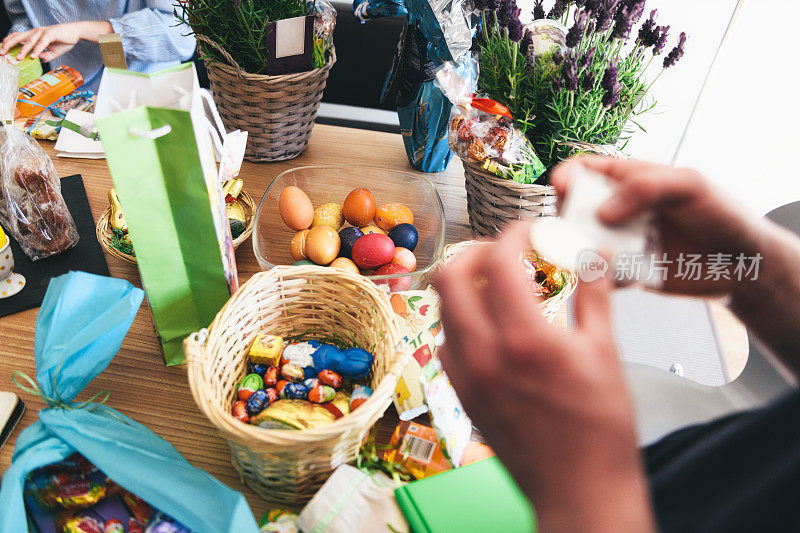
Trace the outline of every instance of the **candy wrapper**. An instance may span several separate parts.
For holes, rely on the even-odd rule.
[[[467,103],[456,105],[452,109],[448,135],[450,147],[462,160],[468,161],[499,177],[526,184],[534,184],[546,170],[528,139],[514,124],[513,118],[507,108],[488,98],[473,98]]]
[[[333,33],[336,23],[336,10],[331,3],[326,0],[317,0],[308,4],[313,4],[314,24],[314,49],[313,54],[314,64],[314,68],[320,68],[326,63],[328,53],[333,43]]]
[[[378,17],[408,17],[408,23],[404,30],[381,98],[383,102],[395,101],[399,118],[401,131],[409,161],[417,169],[426,172],[437,172],[445,169],[451,156],[447,140],[447,123],[449,119],[451,104],[434,82],[435,69],[446,61],[460,61],[468,55],[475,29],[478,23],[478,16],[471,3],[464,0],[354,0],[353,12],[361,22]]]
[[[0,177],[0,223],[18,242],[25,253],[34,261],[65,251],[77,244],[79,237],[76,227],[60,191],[60,181],[50,159],[38,144],[13,126],[13,118],[18,89],[17,85],[18,71],[6,62],[0,62],[0,117],[3,121],[3,143],[0,149],[0,159],[2,166]]]
[[[64,120],[68,112],[74,109],[80,111],[90,111],[94,104],[94,93],[90,91],[76,91],[69,95],[62,97],[51,105],[43,109],[42,113],[29,117],[20,117],[15,119],[14,124],[17,129],[27,134],[34,139],[57,140]]]
[[[401,465],[416,479],[422,479],[451,469],[455,466],[464,466],[494,456],[494,452],[486,445],[475,440],[467,440],[462,451],[460,460],[457,465],[453,465],[444,452],[434,429],[415,422],[404,421],[396,426],[387,448],[383,453],[383,459]]]
[[[81,403],[74,399],[112,360],[136,315],[144,296],[143,292],[126,281],[78,272],[72,272],[51,280],[37,317],[34,353],[37,374],[35,380],[18,372],[12,377],[29,394],[39,396],[48,406],[38,412],[39,419],[18,435],[11,465],[4,474],[0,491],[0,533],[18,533],[28,531],[24,495],[27,476],[41,467],[68,460],[77,452],[120,487],[156,507],[192,531],[214,533],[222,532],[257,533],[258,527],[244,497],[188,463],[172,445],[142,425],[104,404],[109,394],[101,392]],[[76,486],[80,490],[64,491],[55,500],[60,507],[72,496],[80,496],[78,502],[87,503],[87,497],[98,497],[98,490],[89,491]],[[89,475],[89,481],[100,485],[99,480]],[[87,470],[86,465],[77,467],[79,472]],[[111,487],[104,482],[107,497]],[[161,528],[158,533],[173,531]]]

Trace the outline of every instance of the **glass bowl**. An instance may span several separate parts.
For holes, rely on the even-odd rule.
[[[414,223],[419,235],[418,243],[414,251],[417,261],[417,269],[411,273],[379,276],[361,272],[368,277],[388,290],[387,279],[411,278],[409,289],[425,288],[431,275],[442,255],[445,238],[445,221],[443,203],[433,184],[424,177],[409,172],[368,166],[348,165],[316,165],[295,168],[282,172],[271,182],[263,196],[256,211],[253,236],[254,253],[262,270],[267,270],[278,265],[290,265],[294,263],[290,253],[290,243],[296,232],[285,225],[280,217],[278,205],[279,196],[286,186],[296,186],[303,190],[309,197],[315,209],[324,203],[334,202],[341,205],[352,190],[361,187],[369,189],[374,195],[377,206],[391,202],[404,203],[414,214]],[[391,284],[402,287],[406,283]]]

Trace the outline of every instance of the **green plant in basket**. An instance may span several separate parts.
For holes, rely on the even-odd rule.
[[[476,0],[476,7],[482,11],[482,26],[476,36],[480,71],[478,90],[508,107],[546,167],[550,168],[574,153],[575,148],[562,143],[586,143],[596,145],[618,145],[622,150],[633,132],[641,127],[635,117],[654,109],[655,101],[647,98],[648,91],[664,70],[675,65],[685,52],[686,34],[681,33],[674,48],[662,58],[669,36],[669,26],[657,25],[657,9],[639,26],[645,10],[645,0],[595,0],[571,1],[558,0],[546,15],[541,0],[537,0],[533,11],[534,22],[524,27],[519,20],[520,11],[514,0]],[[655,62],[660,63],[662,68],[652,81],[647,79],[648,67]]]
[[[319,25],[325,25],[329,18],[321,15],[317,1],[299,0],[178,0],[174,15],[180,20],[190,26],[196,35],[205,37],[220,46],[247,72],[255,74],[264,74],[271,59],[266,43],[267,39],[274,27],[269,25],[279,20],[316,14],[318,19],[315,23],[315,31],[312,54],[314,59],[313,68],[319,68],[325,64],[332,41],[329,37],[333,26],[325,29],[327,33],[320,32]],[[203,50],[207,58],[223,63],[228,62],[220,51],[210,46],[205,46]],[[329,5],[325,4],[325,8],[332,9]]]

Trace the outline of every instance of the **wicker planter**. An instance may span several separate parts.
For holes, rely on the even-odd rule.
[[[515,221],[556,215],[556,193],[554,187],[535,184],[523,184],[510,180],[497,177],[467,160],[462,160],[465,173],[465,182],[469,220],[474,234],[478,236],[494,237],[504,226]]]
[[[309,71],[284,75],[271,76],[247,73],[220,47],[202,36],[195,36],[207,46],[213,46],[228,60],[229,64],[212,61],[205,61],[215,103],[227,130],[239,129],[249,131],[245,158],[251,161],[280,161],[295,158],[303,152],[307,145],[330,70],[336,60],[335,50],[331,46],[331,53],[325,66]]]
[[[493,237],[506,225],[517,220],[526,220],[557,215],[556,194],[554,187],[535,184],[523,184],[498,177],[470,161],[462,159],[465,175],[465,183],[470,223],[475,235]],[[563,142],[559,144],[573,148],[573,154],[592,154],[618,158],[625,157],[615,146],[573,142]]]
[[[208,329],[190,336],[184,343],[189,384],[198,407],[229,443],[233,465],[243,480],[259,495],[278,506],[298,509],[310,499],[338,466],[353,461],[371,427],[391,403],[400,372],[408,357],[399,351],[400,333],[388,296],[369,280],[359,275],[323,267],[292,267],[281,266],[257,274],[241,287],[223,308]],[[281,336],[309,330],[353,338],[358,345],[372,348],[375,358],[370,379],[374,394],[356,410],[326,426],[300,431],[266,429],[240,422],[230,414],[237,382],[245,373],[249,345],[256,334],[267,331]]]

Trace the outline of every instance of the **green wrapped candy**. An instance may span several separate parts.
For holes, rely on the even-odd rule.
[[[237,394],[239,400],[246,401],[256,391],[264,388],[263,378],[258,374],[252,373],[246,375],[237,386]]]

